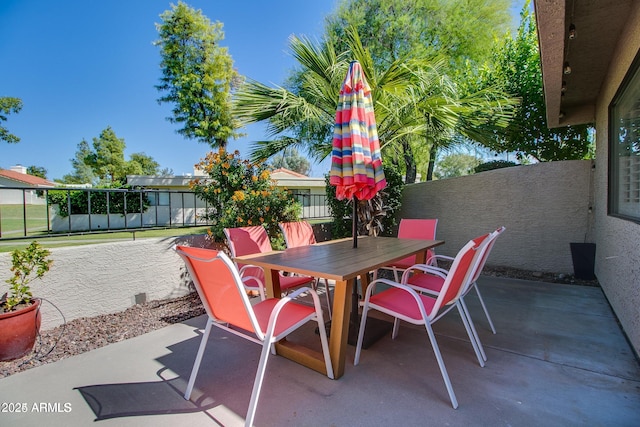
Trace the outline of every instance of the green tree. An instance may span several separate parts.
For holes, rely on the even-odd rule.
[[[111,187],[119,187],[125,183],[127,175],[157,175],[160,171],[160,165],[151,157],[143,153],[135,153],[131,155],[129,160],[125,160],[124,153],[126,146],[124,139],[118,138],[111,127],[107,127],[100,133],[99,137],[93,139],[92,147],[85,139],[78,144],[75,156],[71,161],[75,173],[63,176],[62,182],[72,184],[91,183],[95,185]]]
[[[380,70],[376,67],[367,49],[363,46],[355,28],[351,28],[346,34],[349,50],[338,54],[330,41],[316,43],[295,37],[291,38],[291,50],[303,69],[296,77],[291,91],[281,87],[273,88],[251,80],[237,92],[235,99],[235,111],[239,118],[247,123],[266,121],[268,133],[275,139],[256,142],[251,155],[254,160],[264,160],[289,147],[304,145],[321,160],[331,153],[334,120],[341,86],[352,58],[359,61],[371,88],[380,144],[385,153],[383,157],[397,166],[400,162],[392,160],[397,156],[406,163],[413,161],[410,142],[417,139],[437,141],[455,131],[469,138],[482,138],[484,133],[478,130],[480,125],[505,125],[511,103],[500,91],[487,91],[461,99],[455,87],[441,72],[445,63],[443,59],[430,61],[423,58],[406,58],[395,61]],[[358,206],[359,214],[370,219],[376,218],[386,211],[382,195]],[[369,233],[375,234],[380,231],[376,226],[384,224],[368,221],[362,222],[369,224]]]
[[[20,141],[20,138],[15,135],[11,134],[5,127],[1,125],[3,121],[7,121],[7,115],[13,113],[17,113],[21,110],[23,105],[21,99],[13,97],[0,97],[0,141],[4,141],[8,143],[16,143]]]
[[[169,168],[161,168],[157,173],[158,176],[165,177],[172,177],[174,176],[174,172],[173,169]]]
[[[437,179],[442,179],[473,174],[476,167],[482,162],[477,157],[467,154],[455,153],[443,157],[435,168],[434,175]]]
[[[33,165],[28,167],[27,168],[27,174],[45,179],[47,179],[47,169],[43,167]]]
[[[144,153],[133,153],[130,157],[129,166],[129,170],[126,174],[152,175],[156,175],[160,174],[160,165],[153,158],[149,156]]]
[[[591,144],[590,125],[569,126],[560,128],[549,129],[547,124],[537,31],[534,15],[530,10],[529,0],[526,0],[521,13],[521,21],[515,37],[507,34],[495,54],[495,68],[484,75],[484,82],[490,84],[496,81],[505,82],[507,90],[514,96],[520,97],[522,101],[514,119],[506,129],[498,133],[499,136],[487,145],[490,149],[498,152],[502,151],[513,152],[520,158],[530,156],[540,161],[581,159],[589,157]]]
[[[230,95],[232,84],[239,78],[227,49],[219,45],[224,37],[223,24],[219,22],[212,24],[202,11],[194,9],[182,2],[160,15],[163,22],[156,25],[160,39],[154,43],[161,48],[161,62],[162,76],[156,90],[164,94],[157,101],[173,104],[172,116],[167,119],[182,126],[177,132],[187,138],[208,144],[212,147],[225,147],[230,137],[236,136],[234,132],[235,126],[230,109]]]
[[[406,104],[395,112],[400,124],[411,124],[413,128],[411,133],[402,136],[392,147],[401,154],[406,166],[405,173],[407,183],[414,182],[416,170],[414,160],[428,151],[427,181],[432,179],[436,158],[439,150],[451,150],[455,145],[466,144],[470,141],[485,143],[493,140],[495,130],[505,127],[508,123],[519,100],[509,97],[498,84],[485,87],[475,92],[462,91],[458,85],[444,73],[442,62],[434,62],[433,65],[420,68],[415,72],[413,84],[402,98],[407,100]]]
[[[88,142],[83,139],[78,145],[74,158],[70,160],[74,171],[73,173],[64,175],[60,181],[69,184],[81,184],[96,183],[96,176],[91,167],[85,160],[93,153]]]
[[[123,183],[126,177],[127,163],[124,158],[124,150],[126,146],[124,139],[118,138],[114,131],[109,126],[100,133],[99,137],[93,139],[93,150],[84,160],[86,164],[90,166],[93,172],[102,183]]]
[[[403,58],[426,58],[443,57],[445,62],[439,71],[447,77],[448,82],[432,80],[431,87],[422,87],[421,91],[428,94],[427,104],[415,106],[428,113],[431,107],[428,102],[435,101],[439,94],[448,98],[447,102],[460,99],[460,106],[490,93],[463,92],[458,88],[460,69],[474,69],[489,58],[498,35],[504,34],[510,22],[509,0],[497,0],[489,2],[482,0],[343,0],[335,13],[327,18],[326,33],[337,43],[339,52],[347,48],[346,34],[352,26],[356,27],[375,64],[380,67]],[[418,166],[427,163],[427,179],[431,179],[438,150],[450,148],[461,139],[455,135],[458,130],[465,135],[465,125],[461,123],[450,127],[440,127],[432,121],[425,126],[430,130],[420,137],[407,135],[395,140],[392,149],[385,153],[387,156],[396,154],[395,162],[403,166],[407,183],[414,183]],[[499,94],[500,88],[496,85],[492,98],[495,100],[506,93]],[[424,113],[425,121],[431,121],[431,115]],[[481,140],[487,137],[477,132]]]
[[[285,168],[304,175],[308,175],[311,169],[311,165],[308,159],[300,154],[296,148],[285,149],[282,154],[278,154],[272,157],[271,165],[274,169],[281,168]]]
[[[274,139],[255,142],[251,155],[254,160],[265,160],[289,147],[306,146],[311,154],[321,160],[331,154],[333,129],[340,88],[352,59],[360,61],[372,91],[372,95],[381,147],[400,151],[395,144],[402,139],[425,136],[438,130],[455,128],[473,137],[480,137],[475,127],[483,121],[503,122],[509,115],[503,108],[510,103],[501,98],[502,103],[492,100],[490,93],[481,93],[478,97],[458,98],[454,87],[442,73],[443,60],[430,61],[418,58],[407,58],[395,61],[382,69],[376,69],[368,50],[363,47],[356,29],[347,33],[349,50],[337,54],[332,43],[325,41],[318,44],[304,38],[291,37],[290,44],[293,56],[297,59],[301,67],[291,90],[280,87],[271,88],[259,82],[249,81],[239,89],[235,97],[235,112],[244,123],[267,122],[267,133]]]
[[[455,68],[463,65],[468,61],[480,63],[486,59],[494,44],[496,35],[502,35],[508,28],[511,19],[509,12],[510,0],[342,0],[336,12],[326,18],[326,33],[341,41],[349,27],[356,26],[364,44],[370,49],[372,57],[376,63],[388,63],[410,55],[414,57],[432,57],[441,55],[444,51],[451,66]]]

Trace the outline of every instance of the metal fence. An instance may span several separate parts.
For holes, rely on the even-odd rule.
[[[210,224],[207,217],[208,204],[191,191],[138,189],[134,190],[114,189],[13,187],[0,187],[0,240],[119,231],[128,231],[158,228],[171,228],[205,226]],[[302,206],[302,217],[306,219],[327,218],[329,214],[325,196],[293,193]]]
[[[292,193],[302,207],[302,218],[307,219],[314,219],[329,218],[331,215],[327,201],[326,195],[322,194],[315,194],[305,193],[293,190]]]

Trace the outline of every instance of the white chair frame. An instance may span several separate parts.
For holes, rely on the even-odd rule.
[[[334,379],[334,375],[328,345],[321,306],[316,292],[308,287],[299,288],[290,294],[279,300],[271,312],[266,330],[264,334],[244,288],[243,282],[235,265],[224,252],[218,252],[216,256],[210,259],[196,257],[176,248],[176,252],[183,258],[199,295],[208,314],[208,318],[184,396],[189,401],[212,327],[214,326],[263,346],[254,382],[253,388],[244,426],[249,427],[253,424],[270,351],[275,353],[274,344],[309,321],[317,321],[328,378]],[[254,336],[248,334],[242,330],[234,329],[230,324],[216,319],[207,303],[201,286],[190,262],[189,257],[204,262],[222,261],[231,273],[242,299],[246,311],[252,323]],[[313,299],[315,310],[312,314],[301,319],[290,327],[278,334],[274,334],[280,313],[287,303],[295,303],[293,299],[305,292],[309,293]],[[267,302],[263,301],[257,304]]]

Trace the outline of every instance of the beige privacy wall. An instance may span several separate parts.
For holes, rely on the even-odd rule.
[[[467,176],[415,184],[406,186],[399,218],[439,218],[436,238],[446,240],[445,244],[437,249],[438,253],[453,256],[471,238],[489,232],[502,225],[508,229],[498,240],[488,261],[489,265],[503,266],[544,272],[573,273],[573,268],[569,242],[592,242],[592,229],[593,213],[591,197],[593,166],[592,161],[561,161],[513,167],[484,172]]]

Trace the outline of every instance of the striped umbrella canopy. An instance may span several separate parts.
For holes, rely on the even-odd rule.
[[[330,184],[336,186],[336,197],[340,200],[356,198],[360,200],[368,200],[372,198],[387,185],[383,169],[374,111],[370,87],[366,80],[362,67],[359,62],[355,61],[350,64],[349,69],[340,91],[334,128],[331,169],[330,174]]]

